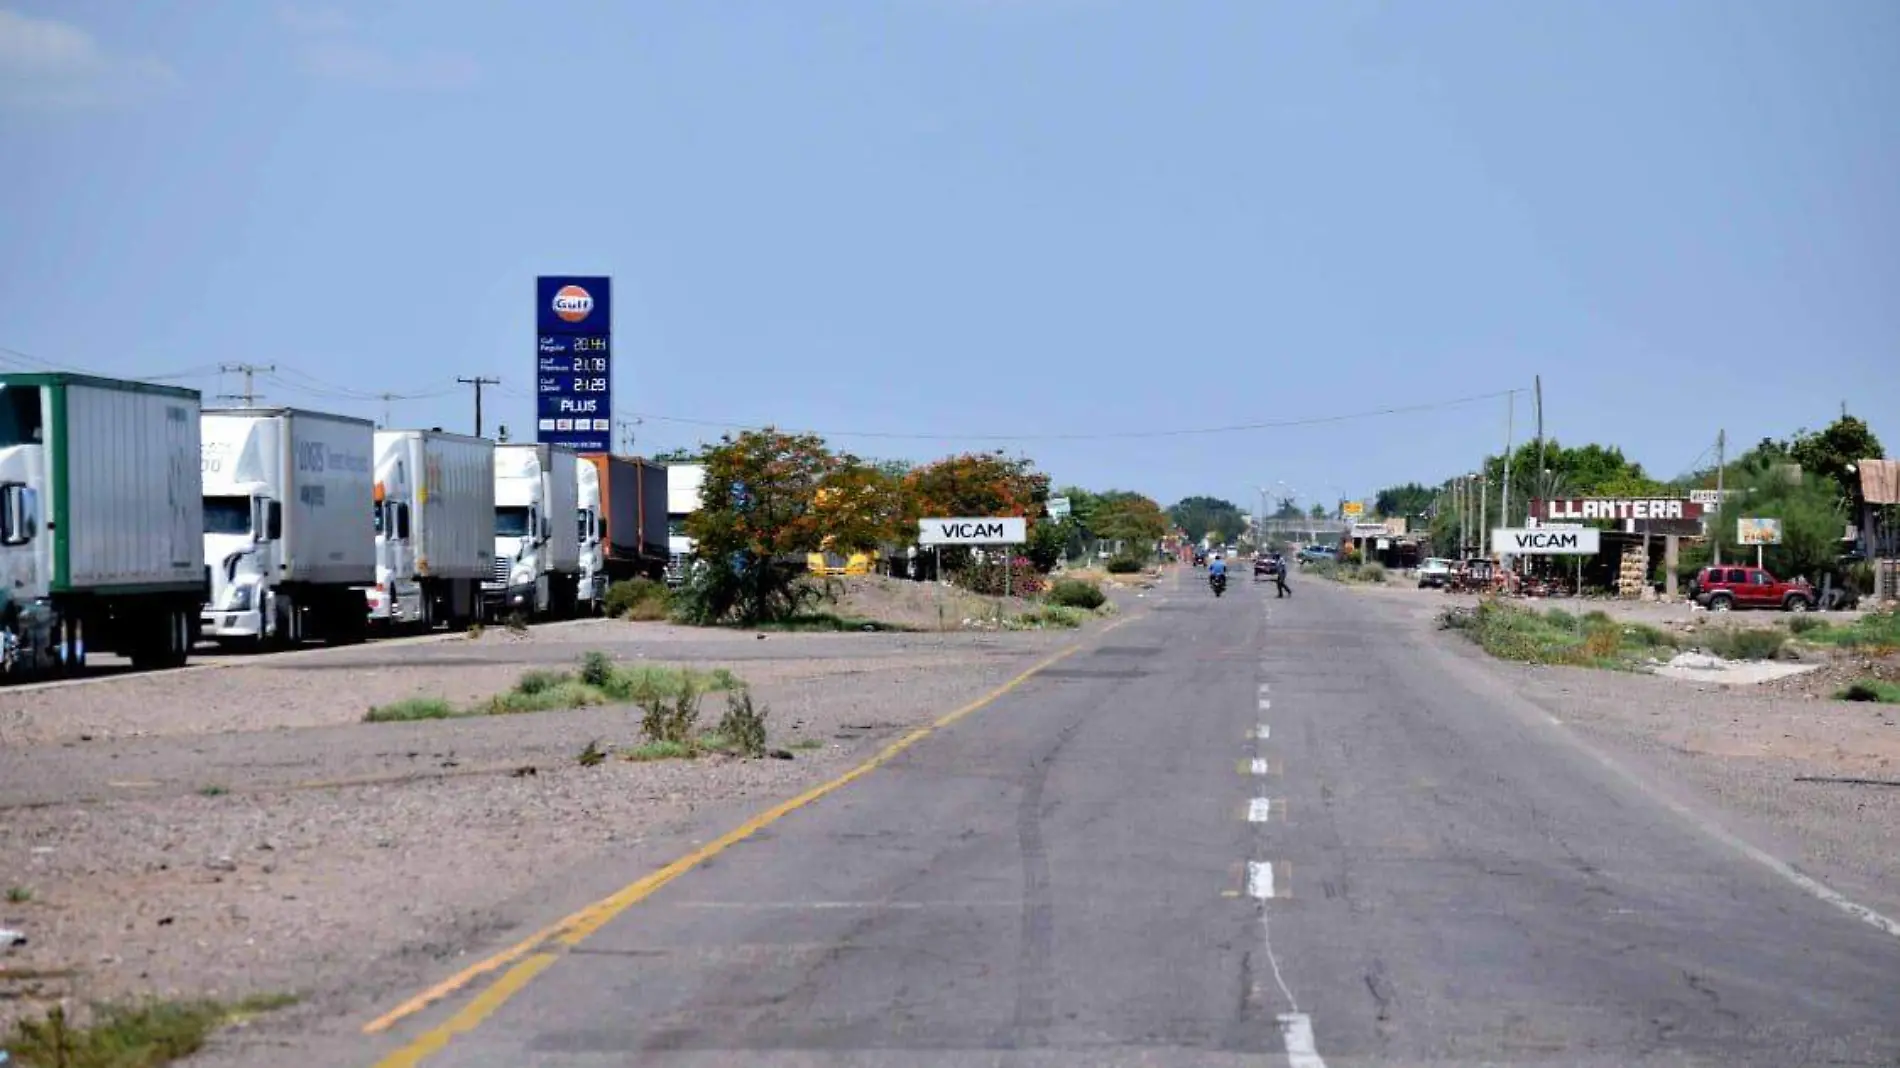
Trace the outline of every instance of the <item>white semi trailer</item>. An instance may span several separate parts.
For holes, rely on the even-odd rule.
[[[490,440],[433,430],[376,430],[373,521],[375,532],[376,584],[366,592],[369,617],[374,624],[430,630],[439,622],[458,628],[484,619],[482,587],[492,576],[495,553],[495,444]]]
[[[578,522],[578,454],[570,448],[546,444],[510,443],[495,446],[495,554],[492,579],[483,588],[492,615],[518,613],[530,617],[569,618],[575,614],[582,564]]]
[[[202,537],[202,503],[198,471],[200,398],[197,391],[71,374],[0,374],[0,603],[0,668],[9,677],[82,669],[90,651],[115,652],[148,669],[181,665],[187,660],[207,586]]]
[[[204,556],[210,567],[210,597],[202,612],[203,635],[228,646],[295,645],[306,639],[358,641],[368,628],[365,590],[376,582],[373,516],[373,424],[365,419],[289,408],[214,409],[203,413]]]

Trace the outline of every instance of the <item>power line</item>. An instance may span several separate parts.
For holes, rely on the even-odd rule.
[[[1315,426],[1372,418],[1456,407],[1527,392],[1521,388],[1493,392],[1440,401],[1388,407],[1341,414],[1209,427],[1157,430],[1038,434],[1002,434],[802,430],[826,438],[857,438],[899,440],[934,440],[957,439],[985,441],[1079,441],[1181,437]],[[626,413],[637,418],[677,424],[744,430],[763,430],[766,425],[668,416],[654,413]]]

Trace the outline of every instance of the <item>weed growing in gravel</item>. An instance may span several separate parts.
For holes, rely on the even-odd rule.
[[[639,703],[647,699],[671,700],[689,688],[699,693],[728,691],[741,687],[744,683],[728,669],[697,670],[654,665],[631,666],[615,663],[608,654],[593,650],[583,656],[575,672],[535,669],[523,673],[511,689],[461,708],[443,699],[431,697],[411,698],[370,709],[365,718],[366,723],[528,713],[621,703]]]
[[[755,707],[749,689],[742,688],[728,694],[726,711],[716,729],[738,755],[750,758],[759,758],[765,756],[767,736],[765,721],[767,710]]]
[[[1697,642],[1705,651],[1728,660],[1767,660],[1777,658],[1789,640],[1789,633],[1777,627],[1760,629],[1750,628],[1711,628],[1697,635]]]
[[[761,631],[796,632],[866,631],[871,632],[912,632],[918,628],[861,617],[839,615],[827,612],[807,612],[781,620],[756,623],[747,628]]]
[[[30,902],[34,895],[30,888],[23,886],[11,886],[6,892],[6,902],[13,904],[22,904]]]
[[[1474,609],[1449,609],[1440,615],[1440,627],[1460,631],[1496,658],[1528,663],[1626,669],[1643,660],[1674,648],[1674,639],[1660,629],[1643,624],[1620,624],[1605,613],[1593,612],[1579,618],[1558,608],[1544,612],[1486,599]]]
[[[217,797],[226,795],[229,792],[227,788],[221,785],[210,784],[200,787],[198,792],[201,796],[208,797]]]
[[[693,681],[688,678],[677,692],[669,695],[654,689],[638,694],[634,700],[642,708],[641,732],[651,742],[673,742],[690,748],[696,734],[700,707],[700,694]]]
[[[209,1000],[145,1003],[98,1006],[91,1026],[79,1027],[69,1023],[62,1007],[54,1006],[42,1020],[19,1020],[11,1034],[0,1039],[0,1048],[6,1049],[21,1068],[157,1068],[198,1052],[218,1027],[295,1003],[295,997],[278,995],[247,998],[231,1005]]]
[[[1872,651],[1886,651],[1900,649],[1900,609],[1878,612],[1872,612],[1851,623],[1839,624],[1828,623],[1811,616],[1794,618],[1789,625],[1807,642]]]
[[[604,762],[606,758],[606,751],[602,749],[598,740],[593,740],[578,754],[576,759],[578,764],[583,767],[594,767]]]
[[[1046,596],[1050,604],[1091,611],[1098,608],[1107,601],[1106,594],[1095,584],[1077,579],[1065,578],[1055,581]]]
[[[1900,704],[1900,684],[1876,679],[1859,680],[1836,692],[1835,699],[1847,701]]]
[[[431,697],[416,697],[399,700],[388,705],[371,707],[364,717],[364,722],[392,722],[449,718],[464,714],[444,699]]]
[[[628,750],[623,754],[628,761],[644,762],[668,759],[689,759],[699,754],[695,748],[684,743],[668,741],[654,741]]]
[[[824,740],[813,738],[802,738],[788,743],[787,748],[793,750],[805,751],[823,748],[825,744]]]
[[[604,603],[606,614],[612,618],[622,618],[634,621],[657,621],[667,619],[670,609],[670,590],[663,584],[644,577],[612,583],[608,588]]]
[[[1092,616],[1092,612],[1077,607],[1049,604],[1028,612],[1009,617],[1003,621],[1003,629],[1017,630],[1026,629],[1072,629],[1080,627],[1084,621]]]

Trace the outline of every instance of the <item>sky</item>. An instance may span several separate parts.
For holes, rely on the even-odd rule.
[[[1564,443],[1612,443],[1664,478],[1708,462],[1718,429],[1738,444],[1823,426],[1847,408],[1900,450],[1900,7],[1888,0],[1476,3],[1067,0],[911,0],[306,4],[0,0],[0,367],[165,377],[217,396],[242,387],[220,364],[275,365],[256,380],[261,401],[352,413],[400,425],[472,429],[473,392],[456,377],[490,376],[485,419],[533,434],[534,276],[578,272],[613,276],[614,412],[643,454],[715,438],[729,425],[809,429],[862,456],[926,460],[972,448],[1029,456],[1058,483],[1257,502],[1261,486],[1311,502],[1454,475],[1534,431],[1529,386],[1541,375],[1546,432]]]

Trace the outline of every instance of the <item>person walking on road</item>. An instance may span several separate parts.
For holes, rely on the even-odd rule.
[[[1276,585],[1276,599],[1291,596],[1289,586],[1287,582],[1287,563],[1282,555],[1276,553],[1275,560],[1274,574]]]

